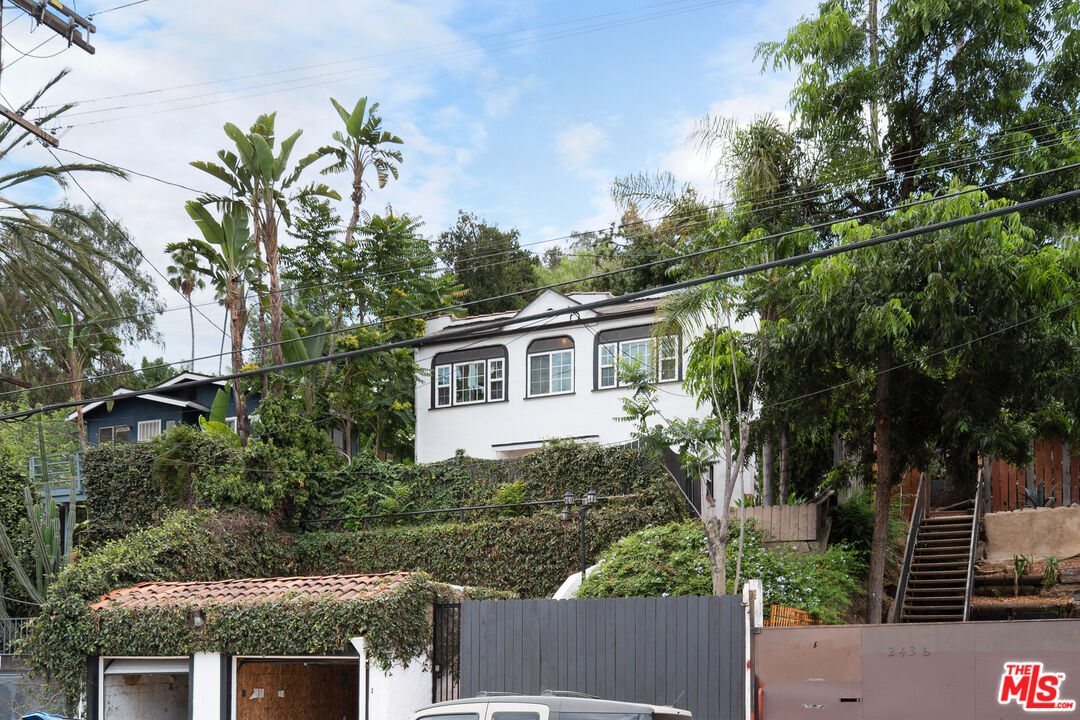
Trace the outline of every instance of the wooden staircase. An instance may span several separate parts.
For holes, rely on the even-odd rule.
[[[968,600],[968,577],[972,550],[971,543],[973,524],[978,521],[973,502],[971,508],[933,511],[919,522],[901,614],[900,622],[934,622],[963,621]]]

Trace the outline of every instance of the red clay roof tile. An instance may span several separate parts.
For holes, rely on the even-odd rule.
[[[395,572],[379,574],[235,579],[201,582],[146,582],[111,591],[90,606],[93,610],[107,607],[137,609],[169,604],[255,603],[274,599],[289,594],[296,594],[304,597],[329,596],[342,600],[376,597],[392,590],[409,579],[412,573]]]

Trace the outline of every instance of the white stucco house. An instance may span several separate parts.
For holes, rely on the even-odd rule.
[[[536,315],[560,308],[570,309],[612,296],[607,293],[561,293],[548,289],[520,311],[460,318],[446,315],[428,319],[424,344],[415,353],[422,371],[417,378],[415,394],[416,421],[415,460],[422,463],[452,458],[458,449],[475,458],[503,458],[519,456],[539,447],[547,440],[566,438],[608,444],[630,441],[633,425],[617,419],[623,412],[621,401],[632,392],[620,379],[618,357],[637,360],[651,371],[659,387],[658,406],[666,417],[687,417],[704,414],[682,386],[686,352],[686,339],[678,336],[656,339],[652,334],[660,298],[653,297],[539,319]]]

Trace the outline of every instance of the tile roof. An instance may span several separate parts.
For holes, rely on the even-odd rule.
[[[219,581],[197,582],[146,582],[111,591],[91,605],[91,609],[114,608],[139,609],[171,604],[193,605],[231,603],[257,603],[293,594],[305,597],[330,596],[343,601],[373,598],[388,592],[409,580],[411,573],[395,572],[382,574],[232,579]]]

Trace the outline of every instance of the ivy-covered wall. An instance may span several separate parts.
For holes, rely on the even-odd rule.
[[[601,495],[641,494],[637,505],[678,507],[682,500],[657,459],[638,449],[566,442],[554,443],[523,457],[510,460],[481,460],[463,457],[425,465],[386,463],[367,456],[354,458],[348,465],[318,432],[308,438],[267,436],[243,449],[228,438],[182,425],[148,443],[104,445],[88,450],[84,463],[84,481],[87,488],[90,544],[96,544],[157,522],[165,510],[179,508],[248,509],[265,515],[275,524],[292,531],[313,527],[311,520],[560,498],[568,489],[579,497],[591,488]],[[446,522],[446,516],[429,516],[408,521],[416,524]],[[342,526],[349,530],[359,523],[345,521]],[[482,516],[489,518],[507,514],[503,511]],[[264,403],[264,412],[271,412],[270,404]],[[517,513],[551,512],[545,509]]]
[[[473,523],[452,523],[352,532],[308,533],[299,537],[296,552],[296,564],[312,574],[387,572],[394,570],[419,570],[430,574],[434,579],[450,583],[512,591],[523,597],[549,597],[580,564],[580,526],[577,518],[569,522],[561,522],[553,510],[531,516]],[[682,515],[660,506],[642,508],[622,504],[594,510],[588,514],[586,538],[587,559],[591,563],[604,548],[623,536],[651,525],[664,523]]]
[[[276,654],[338,652],[342,638],[353,637],[363,629],[384,659],[408,659],[427,646],[428,635],[419,636],[414,600],[399,599],[391,606],[352,607],[311,603],[268,603],[262,609],[222,607],[207,615],[207,630],[197,631],[183,622],[190,608],[176,607],[150,611],[109,610],[92,613],[88,605],[111,590],[146,581],[187,581],[253,577],[421,571],[426,581],[510,591],[524,597],[548,597],[579,564],[579,526],[576,519],[563,524],[552,509],[532,515],[469,523],[443,523],[354,532],[311,532],[294,535],[275,529],[260,515],[178,510],[164,512],[156,524],[77,556],[50,588],[25,650],[35,669],[64,688],[71,698],[77,693],[85,657],[98,654],[186,654],[194,650]],[[636,530],[682,517],[681,506],[662,489],[653,488],[645,507],[629,500],[613,501],[589,512],[587,527],[589,561],[614,540]],[[431,632],[424,615],[424,633]]]

